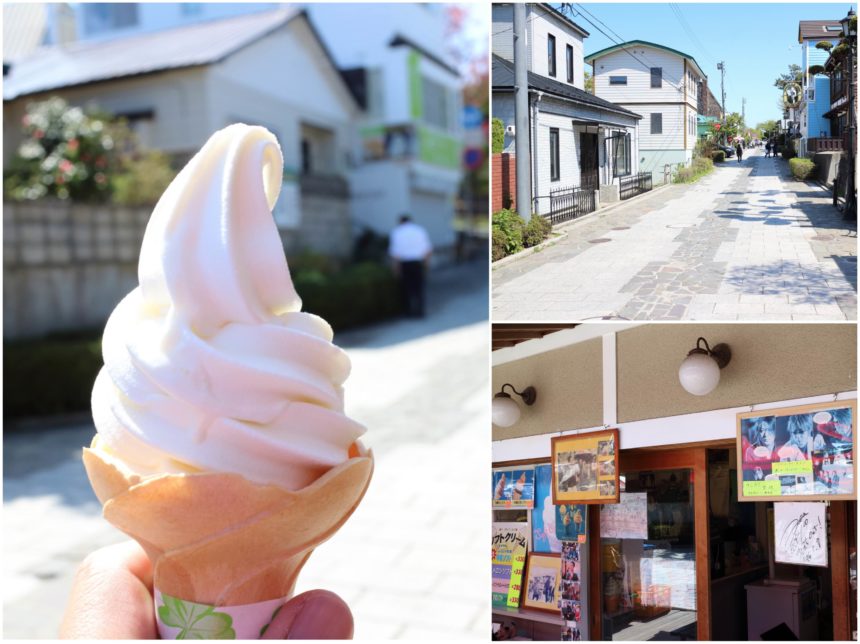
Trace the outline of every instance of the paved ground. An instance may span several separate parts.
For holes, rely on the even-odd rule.
[[[490,621],[487,540],[488,507],[482,496],[463,492],[482,488],[490,459],[487,300],[487,260],[434,274],[427,319],[404,320],[341,335],[336,341],[350,351],[354,371],[347,385],[347,412],[370,427],[365,441],[376,451],[376,472],[365,500],[344,528],[313,554],[300,579],[298,591],[326,587],[347,599],[356,617],[356,639],[427,639],[486,638]],[[53,426],[43,424],[9,432],[4,437],[4,638],[55,638],[75,567],[90,550],[125,538],[100,517],[100,507],[90,490],[80,459],[80,448],[89,442],[95,430],[86,417]]]
[[[764,158],[762,151],[754,151],[739,164],[732,158],[703,179],[691,185],[674,185],[634,199],[610,212],[569,225],[567,238],[555,245],[493,270],[492,312],[493,320],[582,320],[598,318],[617,318],[641,320],[856,320],[857,260],[856,222],[846,222],[831,204],[830,194],[816,185],[792,180],[784,159]]]

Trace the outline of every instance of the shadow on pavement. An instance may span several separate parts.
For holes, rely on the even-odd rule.
[[[779,261],[773,263],[729,269],[724,279],[726,283],[739,289],[745,294],[784,294],[790,296],[794,304],[833,304],[834,294],[827,282],[827,274],[822,273],[818,267],[807,267],[793,262]],[[856,271],[854,281],[856,285]]]
[[[403,318],[359,329],[350,330],[336,336],[334,342],[343,348],[379,348],[412,340],[487,320],[489,308],[488,277],[489,259],[485,256],[468,262],[432,270],[428,276],[427,293],[427,315],[423,318]]]
[[[856,291],[857,289],[857,256],[838,256],[832,255],[828,257],[833,260],[846,279]]]

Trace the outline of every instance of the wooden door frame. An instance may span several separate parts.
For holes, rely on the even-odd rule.
[[[688,468],[693,471],[694,494],[694,528],[696,555],[697,640],[702,641],[710,640],[711,627],[710,604],[710,541],[709,537],[707,467],[707,447],[687,447],[678,449],[620,451],[620,473],[632,470],[662,470]],[[590,640],[602,640],[601,558],[599,506],[590,506],[589,511],[589,594]]]

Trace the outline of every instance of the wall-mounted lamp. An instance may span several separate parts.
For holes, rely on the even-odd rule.
[[[720,371],[731,361],[731,350],[727,344],[719,343],[712,350],[705,339],[700,337],[697,341],[697,346],[689,352],[679,368],[679,379],[682,386],[689,393],[700,396],[708,394],[716,388],[720,379]],[[700,347],[703,342],[705,349]]]
[[[511,398],[510,394],[505,393],[505,388],[510,387],[514,394],[520,396],[525,404],[530,406],[536,401],[536,391],[534,387],[530,386],[519,393],[512,385],[506,383],[501,388],[500,392],[495,395],[492,404],[492,423],[501,427],[510,427],[518,421],[521,412],[518,404]]]

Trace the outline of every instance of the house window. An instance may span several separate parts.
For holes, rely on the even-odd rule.
[[[204,6],[202,3],[195,2],[191,3],[180,3],[181,12],[183,16],[198,16],[203,14],[203,10]]]
[[[616,135],[613,139],[613,177],[621,177],[631,175],[631,157],[630,134],[625,135]]]
[[[662,113],[652,113],[650,116],[650,134],[662,134]]]
[[[138,8],[136,3],[92,3],[82,5],[84,12],[84,26],[87,34],[96,34],[116,29],[138,25]]]
[[[650,67],[651,77],[651,88],[658,88],[662,87],[662,67]]]
[[[551,181],[558,181],[560,178],[560,170],[559,141],[559,132],[558,128],[550,128],[550,137],[549,141],[550,145],[550,167]]]
[[[627,76],[609,76],[609,85],[627,85]]]
[[[573,47],[570,45],[566,45],[566,51],[567,73],[567,83],[574,83],[574,75],[573,52]]]
[[[556,77],[556,39],[554,35],[548,33],[548,72],[549,76]]]
[[[439,127],[443,129],[448,129],[450,121],[449,116],[448,92],[445,86],[422,75],[422,94],[423,118],[425,122]]]

